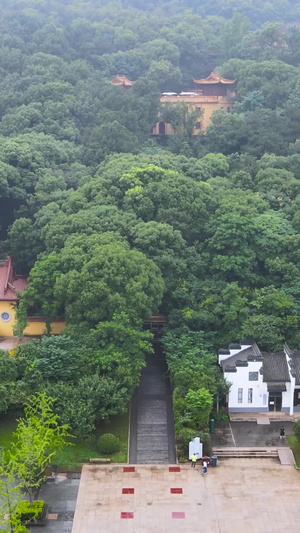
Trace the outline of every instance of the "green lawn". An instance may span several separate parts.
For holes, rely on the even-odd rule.
[[[112,433],[120,438],[121,448],[119,452],[109,456],[112,463],[127,463],[128,445],[128,436],[129,414],[127,411],[126,413],[112,417],[109,423],[99,423],[96,430],[96,436],[94,440],[90,442],[86,442],[78,439],[69,439],[75,445],[68,446],[61,451],[57,453],[53,460],[53,464],[57,464],[60,470],[66,471],[67,470],[80,470],[82,462],[88,462],[91,457],[105,457],[105,455],[101,455],[97,450],[96,443],[98,437],[105,433]]]
[[[93,441],[89,442],[82,441],[78,439],[69,439],[73,445],[68,446],[56,454],[52,461],[52,464],[57,464],[60,471],[65,471],[69,470],[76,471],[80,471],[82,463],[87,462],[93,457],[106,457],[97,451],[96,442],[98,437],[105,433],[112,433],[120,438],[121,448],[118,453],[110,455],[111,462],[118,463],[126,463],[128,451],[128,436],[129,414],[129,412],[113,417],[109,423],[102,422],[98,424],[95,437]],[[13,412],[9,414],[0,416],[0,447],[8,447],[13,440],[13,433],[17,427],[16,418],[20,417],[22,413]]]
[[[23,413],[22,411],[12,411],[8,414],[0,414],[0,447],[8,448],[13,440],[14,440],[13,433],[16,429],[17,425],[17,419],[21,417]]]
[[[287,439],[292,450],[295,458],[296,464],[297,467],[300,468],[300,443],[297,439],[295,435],[287,435]]]

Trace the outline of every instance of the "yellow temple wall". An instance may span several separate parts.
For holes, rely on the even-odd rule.
[[[214,102],[216,103],[211,103],[199,104],[199,108],[200,106],[204,111],[201,122],[202,122],[202,127],[199,131],[194,129],[194,134],[200,133],[198,132],[200,131],[206,131],[206,130],[208,126],[211,122],[212,115],[214,111],[216,111],[220,109],[224,109],[227,110],[227,109],[232,107],[233,103],[223,102]]]
[[[9,337],[13,336],[13,329],[15,322],[15,308],[13,303],[9,301],[0,301],[0,337]],[[1,316],[3,312],[9,313],[11,318],[8,322],[1,320]]]
[[[14,303],[10,301],[0,301],[0,337],[13,337],[14,335],[13,329],[15,325],[16,317],[16,312]],[[45,321],[40,317],[35,318],[35,317],[29,318],[27,326],[24,331],[24,336],[38,336],[42,335],[46,333],[46,328]],[[67,324],[62,320],[54,320],[51,325],[52,330],[51,333],[55,335],[61,333],[64,328]],[[10,314],[10,320],[4,322],[1,318],[1,314],[5,312]]]
[[[28,323],[28,324],[25,329],[23,334],[26,336],[38,336],[42,335],[46,333],[46,328],[45,321],[41,320],[38,321],[36,320],[31,321],[29,318]],[[51,325],[51,334],[55,335],[61,333],[64,328],[66,325],[64,321],[54,321]]]
[[[229,101],[226,97],[207,97],[199,96],[191,97],[187,96],[177,97],[172,96],[168,97],[161,97],[161,104],[168,103],[166,102],[175,104],[182,101],[186,103],[191,111],[199,108],[203,111],[203,115],[198,118],[201,123],[201,128],[194,128],[194,136],[201,132],[205,132],[208,126],[211,122],[213,112],[223,108],[227,111],[233,107],[233,101]],[[165,135],[173,135],[174,131],[170,123],[165,123]],[[155,133],[158,134],[158,126]]]

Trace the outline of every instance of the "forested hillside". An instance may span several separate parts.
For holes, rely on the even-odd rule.
[[[19,305],[17,333],[22,333],[28,314],[44,314],[49,325],[54,317],[64,315],[68,325],[63,339],[50,337],[20,347],[3,380],[2,410],[37,390],[49,390],[57,399],[57,410],[78,434],[90,435],[96,412],[104,417],[124,409],[138,381],[145,351],[152,351],[141,329],[142,321],[154,312],[166,313],[170,319],[165,344],[169,364],[182,378],[174,378],[175,386],[196,389],[201,382],[214,395],[226,388],[216,371],[212,355],[219,346],[246,336],[255,339],[262,349],[275,350],[286,340],[299,349],[300,293],[300,2],[277,0],[271,2],[226,0],[122,1],[0,1],[0,211],[1,256],[11,255],[17,273],[29,275],[30,283]],[[214,69],[226,78],[236,79],[236,99],[232,112],[217,111],[206,133],[193,137],[186,131],[173,136],[165,143],[150,138],[149,134],[160,110],[160,92],[189,89],[193,78],[205,77]],[[130,91],[110,84],[115,75],[125,75],[135,82]],[[175,351],[179,367],[171,365]]]

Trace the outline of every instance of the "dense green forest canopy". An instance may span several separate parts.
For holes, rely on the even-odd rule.
[[[1,411],[14,402],[22,402],[31,391],[55,391],[58,411],[79,435],[90,435],[97,411],[102,418],[124,409],[138,381],[145,351],[151,352],[150,339],[140,332],[143,319],[155,312],[168,313],[169,321],[165,344],[173,380],[181,398],[187,383],[193,388],[206,381],[211,396],[226,389],[213,368],[203,382],[204,364],[199,364],[199,380],[190,381],[191,367],[199,357],[210,366],[217,359],[212,355],[219,346],[243,337],[253,337],[263,349],[278,349],[285,340],[299,349],[300,297],[300,3],[284,0],[265,1],[209,0],[137,1],[43,1],[0,1],[0,255],[11,254],[16,271],[29,276],[30,283],[18,308],[18,333],[22,333],[28,314],[44,314],[49,330],[52,318],[64,314],[68,324],[63,338],[50,337],[19,347],[14,361],[3,358]],[[236,99],[231,113],[216,111],[205,135],[192,136],[192,123],[164,142],[149,137],[159,112],[161,91],[191,89],[192,78],[205,77],[214,69],[227,78],[236,79]],[[110,83],[118,73],[135,81],[129,91]],[[53,383],[56,367],[61,377]],[[61,362],[69,361],[67,370]]]

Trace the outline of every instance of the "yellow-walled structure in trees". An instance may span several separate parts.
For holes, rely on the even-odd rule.
[[[195,120],[194,135],[205,132],[211,122],[214,111],[221,109],[230,112],[234,102],[235,93],[231,89],[236,80],[229,80],[222,77],[216,73],[211,73],[206,79],[193,80],[195,87],[192,91],[187,92],[183,92],[179,94],[173,93],[162,93],[160,100],[162,106],[168,103],[175,105],[180,102],[184,102],[190,111],[199,111],[199,118]],[[151,134],[156,136],[173,135],[174,131],[170,123],[158,121],[152,129]]]
[[[16,320],[16,307],[19,299],[18,296],[18,292],[24,292],[27,283],[27,279],[21,276],[17,276],[13,271],[11,260],[9,256],[6,260],[0,260],[0,337],[14,337],[14,328]],[[46,331],[46,326],[43,317],[28,317],[28,323],[24,331],[24,336],[38,336],[43,335]],[[62,320],[54,320],[51,325],[52,333],[57,334],[61,332],[65,326],[65,322]]]

